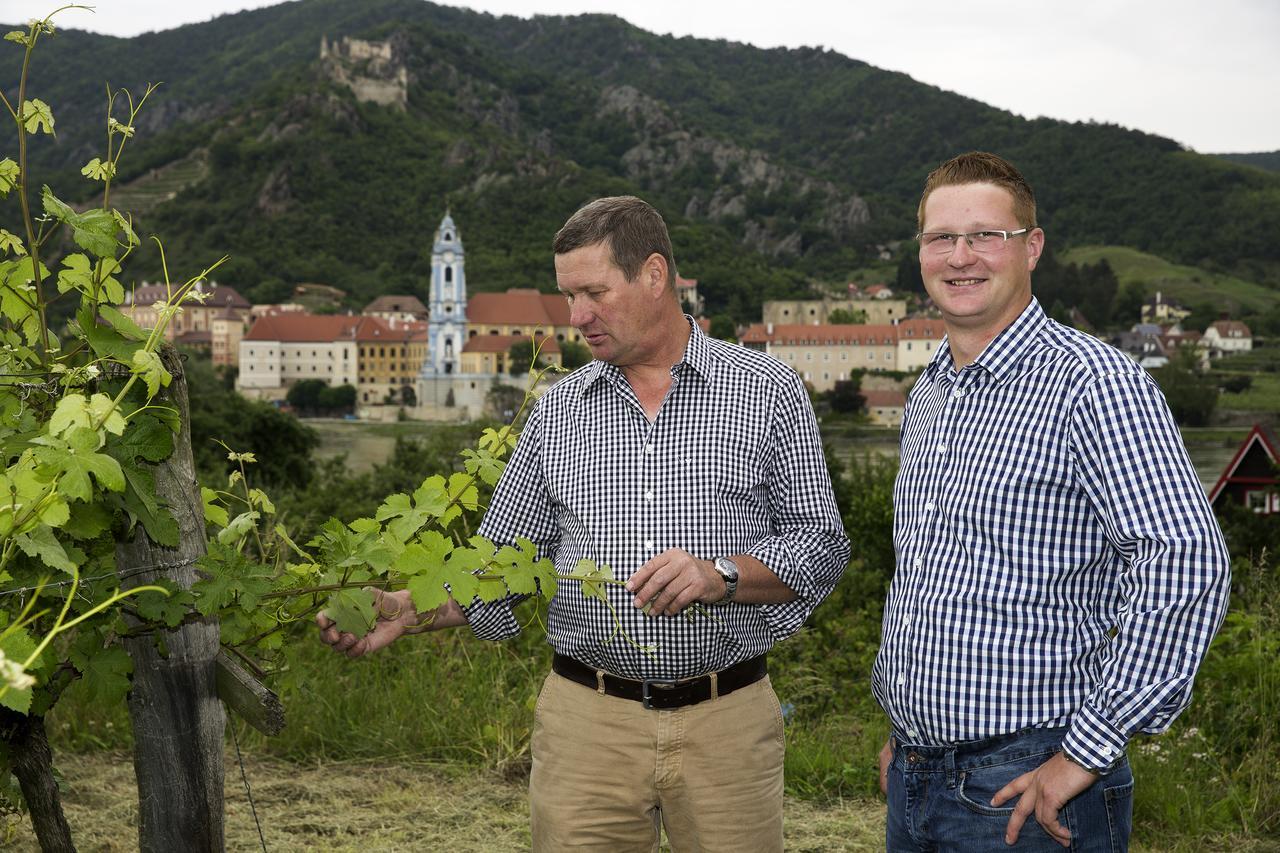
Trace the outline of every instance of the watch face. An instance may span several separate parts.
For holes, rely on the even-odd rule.
[[[447,251],[443,253],[443,259],[445,263],[452,263],[455,258],[453,251]]]

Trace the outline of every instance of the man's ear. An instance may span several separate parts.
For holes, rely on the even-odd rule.
[[[1042,229],[1035,227],[1028,235],[1026,239],[1026,250],[1028,262],[1028,271],[1034,270],[1043,252],[1045,243],[1045,235]]]
[[[668,279],[668,266],[665,258],[659,253],[654,252],[646,259],[641,270],[641,276],[643,283],[653,291],[658,292],[666,288]]]

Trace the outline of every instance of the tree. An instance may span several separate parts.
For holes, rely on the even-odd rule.
[[[527,339],[523,339],[514,343],[509,350],[509,374],[514,376],[527,373],[531,370],[547,366],[545,359],[539,351],[537,364],[533,365],[534,352],[535,348],[533,341]]]
[[[726,314],[717,314],[711,318],[709,332],[710,336],[722,340],[733,342],[737,341],[736,333],[737,329],[732,317]]]
[[[350,413],[354,408],[357,396],[356,389],[347,383],[336,387],[323,386],[318,396],[318,407],[330,413],[339,412]]]
[[[563,341],[560,345],[563,366],[568,369],[573,370],[586,365],[593,359],[588,347],[575,341]]]
[[[291,386],[286,395],[286,399],[290,406],[301,412],[316,412],[325,407],[321,405],[321,396],[327,387],[326,383],[319,379],[306,379],[298,382]]]
[[[1129,327],[1140,322],[1142,309],[1146,299],[1145,287],[1141,282],[1131,281],[1123,287],[1116,296],[1112,312],[1112,319],[1114,323],[1125,327]]]
[[[1150,371],[1161,387],[1175,420],[1182,426],[1207,426],[1212,418],[1218,401],[1219,391],[1216,380],[1199,370],[1198,354],[1194,347],[1180,347],[1167,365]]]
[[[860,376],[855,372],[849,380],[838,380],[828,395],[828,402],[834,412],[845,414],[855,414],[862,411],[865,407],[865,399],[860,391]]]
[[[867,317],[866,312],[861,310],[833,309],[828,316],[828,322],[832,324],[865,324]]]

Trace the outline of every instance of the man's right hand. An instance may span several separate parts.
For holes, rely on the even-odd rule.
[[[375,588],[371,590],[377,616],[373,629],[362,637],[338,630],[334,621],[322,610],[316,616],[322,641],[349,658],[356,658],[381,649],[403,635],[465,624],[465,616],[458,605],[451,600],[424,619],[416,610],[408,590],[386,592]]]
[[[887,796],[888,790],[888,771],[893,757],[892,738],[888,738],[879,755],[879,778],[880,788],[883,794]]]

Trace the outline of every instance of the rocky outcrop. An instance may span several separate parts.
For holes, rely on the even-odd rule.
[[[775,255],[796,254],[803,250],[803,238],[793,217],[769,211],[799,201],[816,212],[819,227],[838,239],[846,237],[870,220],[870,209],[862,197],[844,192],[830,181],[819,180],[798,170],[773,164],[763,152],[684,128],[665,106],[631,86],[606,87],[600,98],[597,114],[603,121],[624,121],[639,132],[641,141],[622,155],[622,164],[628,177],[643,186],[663,188],[673,184],[678,174],[682,184],[692,183],[708,187],[691,192],[683,210],[687,216],[715,220],[741,220],[745,244]]]
[[[331,80],[350,89],[357,99],[403,110],[407,108],[410,79],[407,67],[399,58],[396,41],[371,42],[345,36],[332,42],[322,37],[320,52],[321,67]]]

